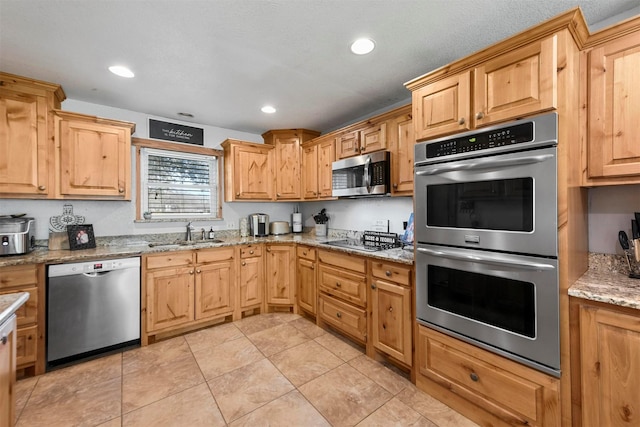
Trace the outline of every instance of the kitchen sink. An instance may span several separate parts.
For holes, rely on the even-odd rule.
[[[197,240],[191,241],[181,240],[170,242],[159,242],[149,243],[148,247],[165,248],[177,248],[181,246],[189,246],[209,244],[216,243],[222,243],[224,240],[216,239],[210,239],[208,240]]]

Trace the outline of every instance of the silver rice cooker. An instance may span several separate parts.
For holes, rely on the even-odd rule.
[[[25,254],[32,251],[35,247],[35,222],[34,218],[24,217],[17,218],[9,217],[0,217],[0,256]]]

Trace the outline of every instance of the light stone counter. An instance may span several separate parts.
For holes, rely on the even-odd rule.
[[[29,299],[29,293],[25,292],[16,292],[12,293],[0,295],[0,325],[4,323],[12,315]]]
[[[212,243],[204,241],[196,241],[192,244],[186,244],[167,246],[158,246],[150,247],[149,243],[168,243],[173,242],[177,239],[172,235],[141,236],[127,236],[127,238],[105,238],[106,242],[99,245],[94,249],[89,249],[73,251],[67,250],[50,250],[39,248],[28,254],[22,255],[0,257],[0,267],[15,265],[40,263],[51,264],[86,261],[85,260],[138,256],[146,254],[185,250],[225,247],[247,244],[270,243],[297,243],[370,257],[370,258],[396,262],[409,265],[413,264],[413,249],[408,247],[403,249],[399,248],[374,252],[364,251],[327,245],[326,242],[339,239],[344,237],[331,236],[327,237],[317,237],[314,233],[293,234],[255,238],[251,237],[239,237],[235,235],[222,235],[218,233],[215,237],[224,241],[220,243]]]
[[[612,255],[611,256],[600,254],[590,254],[589,263],[590,269],[573,284],[568,291],[570,296],[588,300],[606,303],[640,310],[640,279],[633,279],[628,277],[628,268],[620,257]]]

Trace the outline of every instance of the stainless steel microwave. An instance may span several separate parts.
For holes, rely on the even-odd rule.
[[[352,197],[383,196],[389,194],[390,190],[390,153],[387,151],[380,151],[332,162],[332,197]]]

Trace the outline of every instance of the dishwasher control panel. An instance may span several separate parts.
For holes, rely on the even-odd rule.
[[[92,261],[77,263],[50,265],[48,276],[51,277],[56,277],[76,274],[89,273],[118,270],[127,268],[138,267],[140,266],[140,258],[128,258],[124,259],[116,259],[108,260]]]

